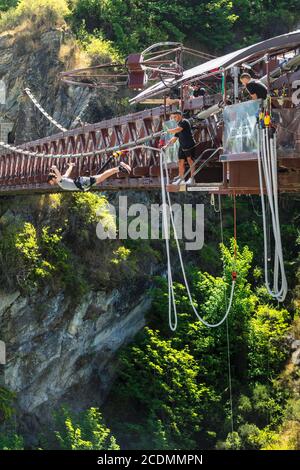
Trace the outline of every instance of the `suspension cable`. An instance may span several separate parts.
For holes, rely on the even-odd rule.
[[[52,124],[63,132],[65,132],[68,130],[65,128],[60,124],[52,117],[47,113],[47,112],[37,100],[29,88],[25,88],[24,91],[29,98],[30,98],[33,103],[37,108]]]
[[[102,149],[96,149],[92,151],[88,152],[84,152],[75,154],[48,154],[36,152],[29,151],[0,141],[0,147],[10,151],[16,153],[30,157],[34,157],[57,158],[79,158],[86,157],[114,152],[120,150],[124,150],[130,147],[136,146],[143,143],[157,138],[167,133],[164,131],[159,131],[154,133],[133,141],[119,145]],[[156,152],[160,149],[155,148]]]

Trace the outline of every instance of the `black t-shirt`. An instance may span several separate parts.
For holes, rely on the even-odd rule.
[[[189,149],[195,145],[195,141],[193,136],[191,127],[190,122],[186,119],[182,119],[177,125],[183,129],[182,131],[175,134],[175,136],[179,138],[180,147],[183,149]]]
[[[205,95],[205,91],[203,89],[199,88],[198,89],[194,89],[193,92],[193,96],[196,97],[204,96]]]
[[[247,89],[251,95],[254,94],[256,94],[258,99],[259,98],[262,99],[266,99],[267,95],[267,88],[263,83],[258,80],[251,80],[246,86]]]

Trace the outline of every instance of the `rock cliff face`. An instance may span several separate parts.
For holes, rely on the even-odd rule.
[[[105,91],[92,91],[88,89],[64,85],[58,78],[58,72],[81,65],[87,60],[83,52],[79,50],[75,40],[69,31],[61,29],[55,29],[44,31],[31,31],[25,28],[14,31],[0,34],[0,79],[4,81],[7,95],[6,104],[0,106],[0,113],[15,124],[11,138],[18,144],[39,138],[59,132],[35,107],[29,99],[24,96],[23,92],[24,88],[29,87],[43,107],[64,127],[69,128],[75,125],[74,121],[79,114],[84,122],[93,122],[113,116],[117,110],[117,105],[115,92]]]
[[[39,421],[47,422],[53,409],[65,401],[80,409],[101,403],[112,381],[115,365],[115,354],[119,347],[130,340],[145,324],[145,312],[149,309],[150,299],[142,290],[132,296],[129,288],[124,292],[124,286],[110,291],[89,291],[75,306],[63,291],[54,293],[49,290],[26,296],[17,290],[13,292],[0,291],[0,339],[5,341],[7,346],[7,364],[1,372],[7,388],[17,393],[17,405],[25,435],[29,436],[39,429]],[[6,91],[6,103],[0,106],[0,116],[14,124],[10,141],[19,144],[59,132],[35,107],[23,93],[24,88],[29,87],[37,99],[50,115],[66,128],[74,127],[76,118],[79,114],[83,122],[96,122],[123,112],[114,92],[70,87],[59,82],[58,75],[60,71],[86,65],[86,58],[69,31],[62,28],[35,31],[25,26],[0,34],[0,80],[4,80]],[[19,217],[17,208],[18,202],[10,198],[11,213],[2,201],[0,218],[5,212],[10,219]],[[25,212],[28,220],[33,218],[29,204]]]
[[[63,292],[59,292],[54,296],[49,296],[46,291],[33,297],[24,297],[17,291],[9,294],[2,292],[0,296],[0,325],[1,337],[6,341],[8,352],[8,359],[4,375],[6,386],[17,393],[20,415],[32,415],[44,421],[59,403],[72,401],[77,408],[82,408],[86,402],[87,406],[101,403],[111,382],[114,366],[113,358],[118,348],[146,324],[144,315],[150,305],[150,299],[146,296],[132,299],[124,298],[121,291],[115,290],[111,292],[89,292],[74,309],[70,304],[70,299],[66,298]]]
[[[97,288],[97,284],[90,284],[85,294],[80,297],[73,298],[74,288],[63,289],[59,282],[54,287],[48,283],[45,287],[36,287],[27,293],[19,288],[10,288],[2,285],[0,291],[0,339],[6,343],[7,353],[7,364],[0,369],[1,381],[10,390],[16,392],[16,402],[21,430],[29,438],[28,444],[38,445],[34,438],[40,429],[50,421],[53,410],[65,403],[77,410],[101,405],[112,383],[116,366],[116,353],[119,348],[130,341],[133,337],[146,323],[145,316],[151,306],[151,298],[147,291],[149,283],[144,276],[145,272],[138,272],[135,278],[125,280]],[[1,200],[0,209],[0,238],[7,227],[13,226],[19,222],[31,222],[35,226],[43,227],[49,225],[52,219],[49,206],[42,196],[33,196],[22,201],[17,196]],[[104,241],[95,242],[96,234],[91,226],[91,237],[77,255],[78,263],[83,264],[88,274],[90,267],[87,253],[93,243],[93,257],[100,276],[107,276],[110,260],[114,250],[120,245],[118,241],[109,245]],[[149,259],[145,270],[151,276],[159,267],[159,263]],[[3,261],[5,254],[0,243],[0,254],[1,266],[5,268]],[[69,202],[65,202],[67,211],[70,216]],[[114,278],[114,271],[109,273]],[[76,263],[72,266],[76,269]]]

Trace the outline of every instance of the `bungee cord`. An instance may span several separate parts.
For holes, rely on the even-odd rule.
[[[279,216],[278,197],[277,153],[276,148],[276,134],[270,137],[268,128],[262,129],[258,128],[257,132],[258,150],[258,159],[259,181],[261,201],[264,239],[264,262],[265,284],[269,294],[280,302],[283,302],[287,294],[288,289],[284,265],[281,236]],[[273,287],[271,287],[269,278],[268,245],[269,238],[267,233],[266,210],[266,204],[264,192],[264,185],[266,192],[266,196],[268,203],[268,207],[270,211],[272,231],[275,244],[274,252]],[[282,281],[279,287],[279,279]]]
[[[168,292],[172,294],[169,297],[169,323],[171,331],[175,331],[178,323],[176,304],[175,298],[170,257],[170,250],[168,232],[168,228],[167,205],[169,208],[171,225],[172,226],[182,273],[185,287],[187,292],[190,304],[197,319],[207,327],[210,328],[215,328],[223,324],[229,314],[231,309],[236,281],[236,272],[232,277],[232,283],[230,296],[228,306],[222,319],[216,323],[210,323],[201,316],[194,304],[186,274],[176,228],[174,217],[172,212],[170,196],[166,189],[164,179],[164,169],[166,173],[166,181],[168,185],[169,180],[166,161],[163,157],[164,153],[162,149],[160,152],[160,165],[161,185],[162,197],[163,219],[163,231],[166,235],[165,238],[167,257],[168,287]],[[173,313],[173,321],[172,318],[172,311]]]

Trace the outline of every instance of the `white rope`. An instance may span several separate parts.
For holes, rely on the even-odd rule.
[[[170,256],[169,235],[170,233],[168,225],[167,210],[166,192],[164,184],[163,168],[162,159],[163,152],[160,150],[160,176],[161,182],[162,200],[163,234],[165,238],[166,251],[167,257],[167,264],[168,286],[168,309],[169,325],[171,330],[174,331],[176,330],[178,322],[176,302],[175,300],[174,285],[172,276],[171,261]],[[167,168],[166,169],[166,175],[167,183],[169,182],[169,178]],[[169,205],[170,216],[172,212],[170,204]]]
[[[175,298],[174,285],[172,277],[171,262],[170,257],[169,236],[169,232],[167,212],[166,192],[165,190],[163,172],[162,164],[161,160],[163,151],[154,147],[143,145],[137,145],[129,150],[132,151],[138,148],[144,148],[158,152],[160,152],[160,167],[161,181],[162,203],[163,211],[162,209],[163,225],[163,235],[165,238],[166,244],[167,266],[168,288],[168,305],[169,325],[171,330],[174,331],[177,329],[177,310]],[[166,174],[167,182],[169,182],[168,172],[166,167]],[[173,316],[173,311],[174,313],[174,319]]]
[[[82,123],[81,118],[88,107],[90,103],[90,95],[87,102],[80,111],[79,113],[74,120],[73,123],[72,127],[76,127],[77,123]]]
[[[171,222],[173,230],[182,272],[186,289],[191,306],[198,320],[208,327],[213,328],[220,326],[225,321],[229,314],[231,309],[235,286],[235,280],[232,281],[231,292],[228,307],[224,316],[219,322],[213,324],[208,322],[200,316],[194,304],[187,279],[178,238],[175,224],[171,206],[170,194],[166,191],[163,173],[164,168],[165,169],[167,182],[168,184],[168,177],[167,164],[163,156],[163,152],[161,149],[160,156],[160,174],[161,180],[163,219],[163,232],[165,235],[168,269],[168,281],[169,303],[169,321],[171,330],[175,331],[177,324],[177,314],[172,275],[172,271],[170,257],[170,253],[168,232],[167,211],[167,206],[166,199],[168,202]],[[173,311],[174,319],[172,324],[172,305],[173,307]]]
[[[288,289],[284,265],[281,236],[278,203],[278,184],[277,161],[276,138],[276,134],[271,138],[269,138],[268,129],[262,129],[258,128],[258,160],[259,180],[262,210],[264,241],[264,261],[265,283],[268,293],[274,298],[281,302],[285,299]],[[268,263],[268,240],[266,216],[266,206],[264,192],[263,180],[264,180],[266,189],[267,199],[271,215],[272,229],[275,244],[274,253],[273,287],[270,286]],[[279,288],[279,277],[281,280],[281,284]]]
[[[225,314],[219,322],[214,324],[209,323],[201,317],[194,305],[191,294],[189,285],[187,280],[178,238],[172,210],[171,202],[169,194],[166,190],[164,178],[164,170],[166,174],[166,183],[169,184],[169,179],[167,163],[163,156],[164,155],[164,151],[147,145],[140,145],[130,149],[131,151],[137,148],[146,148],[160,153],[160,176],[161,182],[162,204],[163,228],[163,234],[165,238],[167,261],[168,291],[168,313],[170,330],[175,331],[177,327],[178,321],[177,311],[172,273],[169,240],[169,227],[167,213],[167,208],[169,208],[170,214],[170,218],[173,229],[181,267],[185,285],[188,295],[190,303],[195,314],[199,321],[209,328],[214,328],[219,326],[227,319],[231,309],[236,281],[232,280],[231,292],[228,306]],[[219,199],[219,207],[221,210],[221,204]]]
[[[220,195],[219,198],[219,205],[218,209],[216,209],[215,198],[214,192],[213,194],[212,192],[210,202],[211,206],[213,206],[215,212],[218,213],[221,211],[220,204]]]
[[[276,143],[276,136],[273,140],[268,138],[268,132],[265,128],[262,133],[262,165],[266,186],[267,194],[270,210],[272,225],[272,229],[275,242],[274,259],[273,284],[273,288],[270,287],[268,272],[268,265],[265,261],[265,277],[267,289],[270,295],[279,301],[283,301],[287,292],[287,286],[284,267],[282,251],[279,216],[278,213],[278,195],[277,172]],[[280,289],[278,288],[279,274],[279,267],[282,280]],[[268,257],[266,253],[264,257]],[[275,152],[274,149],[274,143],[275,145]]]
[[[25,88],[24,91],[31,100],[33,103],[42,114],[55,126],[63,132],[65,132],[68,130],[65,128],[60,124],[52,117],[50,116],[37,100],[32,93],[29,88]]]

